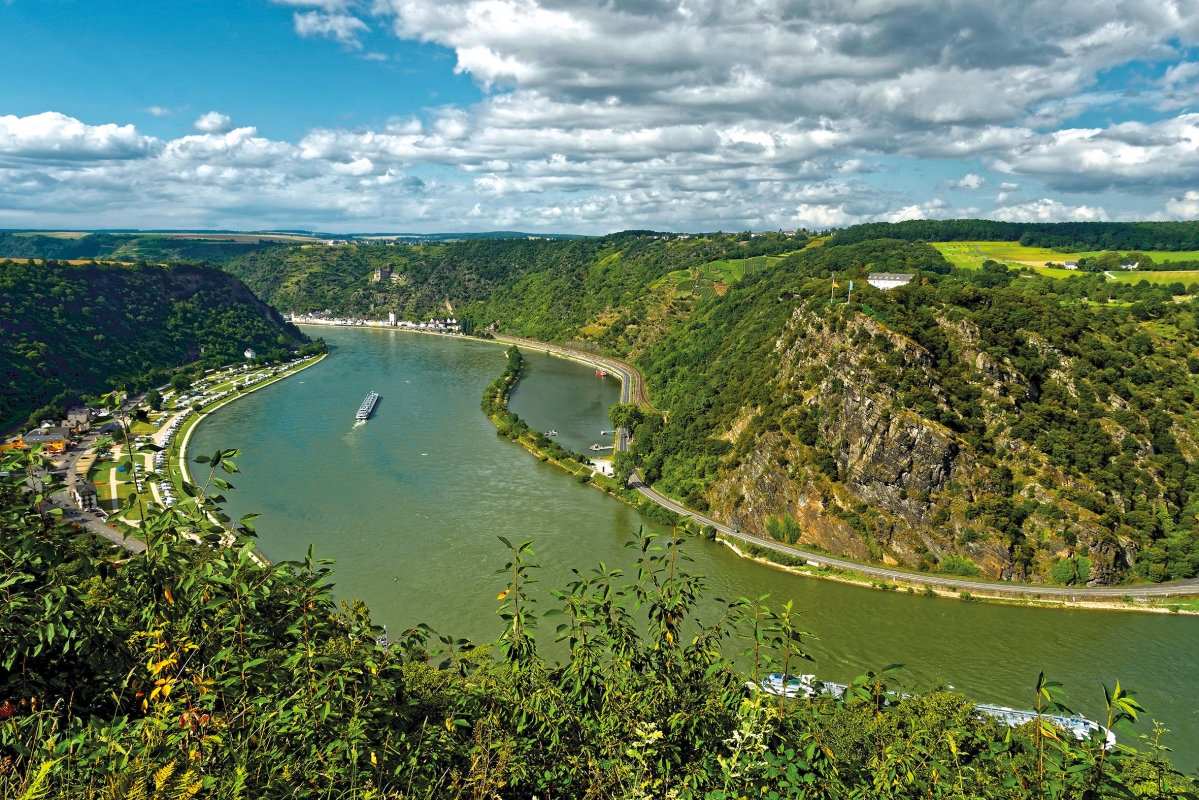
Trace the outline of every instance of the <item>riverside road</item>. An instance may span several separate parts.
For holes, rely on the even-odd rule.
[[[1128,596],[1140,599],[1199,594],[1199,578],[1167,583],[1131,586],[1065,587],[956,579],[940,575],[887,568],[839,558],[794,547],[731,527],[693,511],[649,487],[635,471],[629,485],[646,498],[671,511],[692,518],[702,525],[711,525],[726,536],[805,561],[813,567],[829,567],[852,571],[873,579],[923,585],[950,591],[1065,600],[1113,600]],[[496,334],[497,340],[557,355],[601,368],[620,376],[622,382],[621,403],[629,403],[634,396],[638,405],[655,413],[661,413],[650,404],[646,395],[644,377],[637,368],[626,362],[586,352],[527,339]],[[626,429],[620,429],[616,449],[627,452],[629,443]]]

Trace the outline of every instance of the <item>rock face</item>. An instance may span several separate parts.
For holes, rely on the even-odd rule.
[[[778,339],[777,387],[786,408],[776,428],[754,434],[752,422],[763,410],[748,407],[725,434],[740,454],[705,495],[715,512],[742,529],[765,535],[771,519],[793,518],[802,532],[798,543],[856,559],[938,570],[947,557],[958,569],[1001,580],[1043,581],[1052,559],[1038,565],[1023,546],[1011,518],[1022,514],[1023,527],[1062,537],[1071,530],[1072,546],[1057,538],[1061,558],[1079,548],[1090,553],[1092,585],[1112,583],[1134,555],[1098,524],[1098,516],[1048,491],[1027,467],[1028,480],[1014,482],[1013,473],[993,474],[963,438],[937,420],[950,406],[929,353],[913,341],[862,315],[836,321],[806,316],[798,309]],[[1011,365],[975,348],[976,336],[966,323],[939,321],[958,358],[971,366],[990,420],[998,427],[1014,398],[1030,397],[1036,388]],[[1021,442],[1002,440],[1015,460],[1021,458]],[[1042,511],[1049,503],[1063,512]]]
[[[838,425],[830,432],[840,443],[837,455],[838,467],[846,485],[860,500],[888,510],[914,525],[928,522],[928,505],[908,499],[914,495],[927,495],[942,490],[957,465],[960,449],[953,436],[941,427],[929,424],[915,415],[904,411],[894,412],[886,401],[860,393],[860,386],[847,386],[843,392]]]

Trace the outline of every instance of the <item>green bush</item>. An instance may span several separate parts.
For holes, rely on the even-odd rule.
[[[970,558],[951,553],[941,558],[938,568],[942,572],[949,574],[966,577],[976,576],[981,572],[974,561]]]

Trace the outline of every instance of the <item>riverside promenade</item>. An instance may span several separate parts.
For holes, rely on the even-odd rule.
[[[729,540],[743,542],[803,561],[808,567],[831,568],[857,573],[869,579],[929,587],[945,592],[966,593],[1004,598],[1041,599],[1063,602],[1099,601],[1112,602],[1128,597],[1138,600],[1199,595],[1199,577],[1167,583],[1092,587],[1084,586],[1070,587],[963,579],[939,574],[902,570],[854,561],[785,544],[763,536],[745,532],[689,509],[646,484],[637,471],[630,477],[630,486],[647,499],[673,512],[693,519],[699,524],[712,527]],[[535,350],[539,350],[607,370],[619,376],[622,380],[621,403],[629,403],[633,397],[638,405],[653,413],[662,413],[649,403],[645,390],[644,376],[636,367],[621,360],[529,339],[496,334],[496,340]],[[620,429],[616,449],[627,452],[629,444],[627,431]]]

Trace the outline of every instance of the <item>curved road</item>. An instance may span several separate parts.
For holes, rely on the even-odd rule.
[[[939,575],[882,567],[804,550],[734,528],[704,516],[661,494],[645,484],[640,475],[634,472],[629,485],[645,497],[675,513],[693,518],[702,525],[711,525],[726,536],[797,558],[805,559],[812,566],[843,569],[881,580],[928,586],[951,591],[1068,600],[1110,600],[1130,596],[1137,598],[1164,597],[1199,594],[1199,578],[1168,583],[1131,586],[1067,587],[955,579]],[[528,339],[496,334],[497,340],[547,352],[608,370],[620,376],[622,381],[621,403],[628,403],[635,393],[638,405],[657,413],[661,413],[649,403],[644,390],[644,377],[637,368],[623,361]],[[621,429],[616,449],[628,450],[627,431]]]

